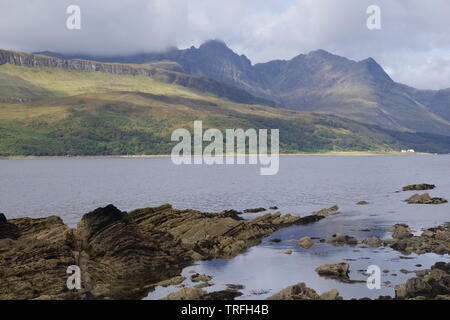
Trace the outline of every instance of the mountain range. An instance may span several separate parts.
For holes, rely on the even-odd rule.
[[[164,54],[148,54],[126,57],[99,57],[65,56],[48,52],[37,54],[0,50],[0,156],[122,155],[169,154],[175,142],[170,141],[171,132],[178,128],[192,129],[194,120],[203,120],[203,128],[280,129],[280,151],[284,153],[303,153],[337,151],[360,151],[385,152],[411,148],[421,152],[450,153],[450,140],[447,130],[449,91],[418,90],[393,82],[373,59],[356,62],[319,50],[290,60],[253,65],[245,56],[238,56],[221,42],[211,41],[198,48],[183,50],[173,49]],[[379,112],[380,108],[389,109],[390,118]],[[386,106],[381,107],[373,101],[376,97]],[[379,119],[396,119],[383,122]],[[405,114],[399,112],[404,107]]]
[[[164,53],[127,56],[109,56],[105,57],[76,55],[69,56],[48,52],[40,54],[69,59],[75,58],[107,62],[145,64],[159,68],[212,79],[244,90],[254,96],[266,99],[266,103],[289,109],[331,114],[387,129],[408,132],[424,132],[445,135],[450,135],[450,90],[420,90],[394,82],[378,63],[372,57],[361,61],[355,61],[321,50],[299,55],[290,60],[276,60],[265,63],[254,64],[244,55],[237,55],[223,41],[211,40],[200,46],[182,50],[173,48]]]

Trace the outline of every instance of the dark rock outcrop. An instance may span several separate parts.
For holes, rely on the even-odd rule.
[[[333,289],[320,295],[313,289],[307,287],[305,283],[300,283],[288,287],[275,294],[266,300],[342,300],[342,297],[339,296],[339,292],[335,289]]]
[[[420,195],[418,194],[417,193],[404,201],[410,204],[441,204],[449,202],[445,199],[436,197],[433,198],[427,193]]]
[[[384,240],[383,245],[406,254],[412,253],[423,254],[432,252],[438,254],[450,254],[450,221],[440,226],[424,230],[420,236],[414,236],[406,225],[396,225],[389,231],[393,231],[393,239]]]
[[[372,248],[376,248],[381,247],[383,243],[382,240],[377,237],[370,237],[363,240],[363,243]]]
[[[406,283],[398,285],[395,288],[396,299],[419,300],[429,299],[444,300],[450,300],[450,263],[438,262],[429,269],[422,273],[417,277],[409,279]]]
[[[217,291],[209,293],[203,289],[197,288],[184,288],[176,292],[170,294],[166,297],[160,300],[176,300],[180,301],[185,300],[233,300],[237,297],[243,295],[239,291],[231,289],[221,290],[223,291]]]
[[[13,224],[8,222],[4,214],[0,212],[0,239],[11,239],[16,240],[19,236],[19,231],[17,226]]]
[[[329,244],[332,244],[336,246],[341,246],[346,244],[349,245],[356,245],[358,244],[358,240],[354,237],[337,233],[338,234],[334,234],[331,238],[326,240],[325,242]]]
[[[409,185],[402,188],[403,191],[419,191],[428,190],[432,190],[436,188],[436,186],[431,184],[412,184],[414,185]]]
[[[267,209],[260,207],[262,208],[256,208],[246,209],[242,212],[247,213],[257,213],[267,211]]]
[[[274,295],[266,299],[269,300],[319,300],[319,296],[316,291],[312,289],[307,287],[305,283],[300,283],[295,285],[287,287]]]
[[[350,267],[348,263],[343,262],[339,262],[339,263],[330,264],[326,264],[322,265],[315,269],[315,270],[319,275],[327,278],[331,278],[341,280],[348,280],[348,274],[350,270]]]
[[[336,205],[333,206],[329,208],[327,208],[311,213],[314,215],[327,215],[333,213],[337,213],[339,211],[339,207]]]

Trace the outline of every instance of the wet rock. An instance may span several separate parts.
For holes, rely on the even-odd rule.
[[[311,213],[314,215],[328,215],[332,213],[337,213],[339,209],[340,208],[336,205],[333,206],[329,208],[327,208]]]
[[[417,193],[404,201],[410,204],[441,204],[449,202],[445,199],[441,198],[431,198],[429,194],[427,193],[420,195],[418,194]]]
[[[364,240],[363,243],[372,248],[377,248],[382,246],[383,244],[383,242],[377,237],[369,237]]]
[[[370,203],[366,201],[360,201],[355,204],[360,205],[367,205]]]
[[[180,285],[182,283],[186,280],[186,278],[182,276],[179,276],[166,280],[156,283],[155,286],[160,286],[164,287]]]
[[[403,191],[419,191],[428,190],[432,190],[436,188],[436,186],[431,184],[412,184],[414,185],[409,185],[402,188]]]
[[[235,290],[228,289],[226,290],[208,293],[208,292],[202,289],[193,287],[195,288],[184,288],[178,291],[171,294],[160,300],[233,300],[237,297],[243,294]]]
[[[403,225],[396,225],[395,227],[394,225],[394,230],[392,236],[395,239],[401,240],[413,237],[413,235],[410,231],[407,226]]]
[[[408,299],[412,300],[423,299],[445,299],[445,297],[450,295],[450,263],[439,262],[431,267],[431,270],[425,270],[416,273],[417,277],[409,279],[406,283],[395,286],[395,294],[397,299]]]
[[[202,297],[202,300],[215,300],[213,301],[221,300],[219,301],[228,300],[233,300],[237,297],[242,296],[242,293],[235,290],[227,289],[225,290],[208,293]]]
[[[339,296],[339,291],[336,289],[331,289],[330,291],[323,293],[320,296],[320,300],[342,300],[342,297]]]
[[[235,290],[226,289],[228,290],[218,291],[209,293],[203,289],[194,287],[195,288],[184,288],[167,296],[160,300],[173,300],[177,301],[192,300],[233,300],[237,297],[243,294]]]
[[[336,234],[335,234],[329,239],[325,241],[326,243],[336,245],[346,245],[344,244],[351,245],[356,245],[358,244],[358,240],[356,238],[338,233]]]
[[[184,288],[176,292],[170,294],[161,300],[205,300],[203,299],[206,294],[208,294],[206,291],[199,288]]]
[[[248,209],[244,210],[244,213],[257,213],[267,211],[266,209],[261,207],[262,208],[256,208]]]
[[[237,291],[245,289],[245,286],[244,285],[236,284],[228,284],[226,285],[228,289]]]
[[[278,210],[278,207],[276,206],[272,206],[268,208],[271,210]]]
[[[299,240],[299,246],[303,248],[303,249],[307,249],[311,248],[314,244],[313,240],[309,237],[304,237]]]
[[[196,285],[193,287],[201,289],[212,286],[214,284],[207,282],[203,282],[201,283]]]
[[[324,264],[314,270],[321,276],[329,278],[342,279],[348,279],[348,275],[350,268],[349,264],[348,264],[344,262],[338,262],[340,263],[328,264]]]
[[[428,296],[432,292],[432,288],[427,282],[422,279],[418,278],[409,279],[405,284],[399,285],[395,287],[396,297],[400,299],[405,298],[410,298],[420,296]]]
[[[423,254],[427,253],[446,254],[450,253],[450,223],[445,223],[442,225],[437,227],[424,230],[420,236],[413,236],[410,232],[409,227],[405,225],[397,225],[390,229],[393,233],[393,239],[385,240],[384,239],[383,244],[403,253],[412,253]]]
[[[340,300],[343,298],[339,296],[339,292],[335,289],[333,289],[320,295],[313,289],[307,287],[305,283],[300,283],[295,285],[287,287],[279,292],[266,299],[269,300]]]
[[[288,287],[275,294],[266,300],[320,300],[320,297],[314,289],[308,288],[304,283],[301,283]]]
[[[191,278],[190,278],[192,282],[207,282],[213,279],[211,278],[213,277],[206,275],[201,275],[197,273],[193,275],[192,274]]]
[[[277,238],[273,239],[270,239],[269,241],[274,243],[278,243],[282,242],[282,240]]]

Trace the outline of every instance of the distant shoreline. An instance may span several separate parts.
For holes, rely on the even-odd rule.
[[[163,155],[107,155],[85,156],[0,156],[0,160],[21,160],[44,159],[113,159],[154,158],[170,158],[172,155],[165,154]],[[346,151],[344,152],[334,152],[312,153],[284,153],[280,154],[280,157],[322,156],[381,156],[386,155],[409,156],[413,155],[418,156],[429,156],[435,154],[427,153],[413,153],[391,152],[374,152],[352,151]]]

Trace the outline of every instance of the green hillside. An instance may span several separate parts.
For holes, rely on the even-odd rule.
[[[280,128],[280,149],[284,153],[339,151],[386,151],[404,148],[415,148],[419,151],[432,152],[450,152],[450,142],[441,137],[432,135],[402,134],[364,125],[354,121],[331,116],[256,105],[238,104],[176,85],[159,82],[143,76],[117,75],[99,72],[71,71],[55,68],[29,68],[6,64],[0,66],[0,156],[23,156],[32,155],[45,156],[68,155],[118,155],[169,154],[173,145],[169,138],[173,130],[180,127],[191,128],[194,120],[203,120],[205,128],[212,127],[221,129],[232,128]]]

